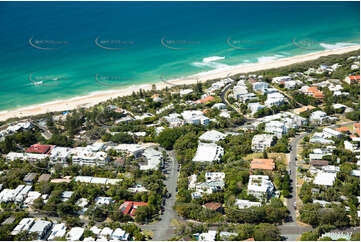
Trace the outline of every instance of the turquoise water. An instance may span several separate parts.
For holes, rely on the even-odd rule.
[[[359,43],[360,15],[358,2],[181,2],[90,2],[86,3],[70,2],[0,2],[0,9],[0,98],[0,110],[5,110],[88,94],[92,92],[118,88],[135,84],[159,82],[161,76],[170,79],[238,64],[260,62]]]

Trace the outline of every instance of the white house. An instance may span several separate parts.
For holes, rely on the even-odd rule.
[[[213,105],[212,108],[215,108],[221,110],[222,109],[226,109],[226,105],[223,103],[217,103]]]
[[[276,77],[272,78],[272,83],[278,84],[282,84],[283,83],[291,80],[291,77],[287,76],[278,76],[280,77]]]
[[[252,140],[252,145],[251,147],[253,152],[262,152],[266,150],[266,149],[270,147],[275,143],[274,140],[274,135],[264,134],[257,134],[259,135],[255,135]]]
[[[65,164],[69,159],[71,156],[71,148],[65,147],[57,147],[57,146],[53,148],[50,153],[50,161],[53,163],[61,163]]]
[[[266,107],[271,107],[275,105],[278,106],[284,103],[285,99],[285,98],[281,93],[277,92],[273,93],[267,94],[267,100],[265,102]]]
[[[128,241],[129,239],[129,233],[125,233],[127,232],[125,231],[124,230],[120,228],[116,228],[113,232],[111,236],[111,239],[114,240]]]
[[[247,107],[251,110],[251,114],[253,115],[258,111],[266,107],[258,102],[255,103],[248,103]]]
[[[332,186],[336,178],[337,174],[338,173],[330,173],[322,171],[319,171],[314,179],[313,183],[317,185],[330,186]]]
[[[334,130],[330,128],[324,128],[323,130],[324,136],[325,138],[329,138],[333,137],[338,138],[342,136],[342,133],[338,131]]]
[[[264,197],[268,199],[272,194],[274,190],[274,186],[272,182],[270,181],[269,176],[263,175],[250,175],[248,185],[247,193],[256,197],[259,199],[261,199]]]
[[[35,219],[31,218],[23,218],[16,227],[12,230],[11,235],[16,235],[21,232],[24,231],[29,231],[29,230],[33,225],[35,223]]]
[[[186,110],[181,114],[186,123],[193,124],[197,124],[206,125],[211,121],[205,116],[204,116],[202,112],[198,110]]]
[[[80,241],[83,236],[85,229],[80,227],[74,227],[68,232],[67,236],[67,240],[72,241]]]
[[[158,169],[159,165],[162,165],[163,159],[163,157],[162,152],[159,151],[153,148],[148,148],[144,151],[143,156],[145,157],[147,164],[143,165],[144,164],[139,164],[140,166],[140,170],[151,170]]]
[[[226,136],[226,135],[216,130],[212,130],[204,133],[199,137],[199,140],[208,142],[212,142],[214,143],[219,141],[225,138]]]
[[[260,207],[262,204],[259,202],[254,202],[247,200],[236,199],[235,204],[236,207],[237,205],[239,209],[244,209],[252,207]]]
[[[252,84],[253,90],[256,91],[261,91],[269,87],[269,84],[265,82],[256,82]]]
[[[38,234],[38,240],[44,239],[48,239],[43,237],[45,237],[52,226],[52,223],[48,221],[42,220],[37,220],[31,227],[29,231],[29,233],[34,233]]]
[[[193,159],[193,161],[198,162],[208,162],[219,161],[223,155],[224,153],[224,151],[222,147],[212,143],[201,143],[201,141],[198,145],[197,151]]]
[[[61,237],[65,236],[67,227],[66,226],[64,223],[59,223],[61,224],[56,224],[52,227],[51,232],[48,238],[49,241],[54,240],[56,238],[63,238]]]
[[[90,147],[78,147],[71,149],[72,156],[72,160],[73,164],[84,165],[105,165],[109,160],[109,158],[105,152],[101,151],[97,152],[93,152]]]
[[[274,134],[276,136],[279,138],[281,138],[283,134],[287,134],[288,130],[285,124],[279,121],[271,121],[267,123],[266,122],[265,128],[265,132]]]
[[[321,124],[329,120],[329,118],[325,112],[318,110],[319,111],[315,111],[311,113],[310,117],[310,121],[313,123],[321,123]]]
[[[215,241],[216,239],[217,231],[213,230],[209,230],[208,232],[204,232],[200,234],[199,233],[199,237],[198,241]]]

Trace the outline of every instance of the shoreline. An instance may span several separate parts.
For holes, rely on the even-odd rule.
[[[274,60],[269,62],[242,64],[231,66],[225,68],[212,70],[192,75],[187,77],[170,80],[127,86],[114,90],[107,90],[94,92],[84,96],[80,96],[62,100],[56,100],[44,103],[27,106],[11,110],[0,111],[0,121],[4,121],[11,118],[19,118],[52,112],[55,112],[71,110],[82,107],[87,108],[110,99],[125,96],[131,95],[133,91],[136,92],[140,89],[147,90],[152,90],[152,84],[156,84],[157,90],[163,89],[167,86],[182,85],[187,85],[196,83],[197,81],[204,82],[208,80],[227,77],[228,75],[232,75],[277,68],[289,65],[317,59],[320,57],[336,54],[341,54],[361,49],[359,45],[358,45],[334,49],[326,50]]]

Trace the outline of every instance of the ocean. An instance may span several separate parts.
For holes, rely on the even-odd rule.
[[[154,83],[166,79],[172,79],[244,63],[266,62],[281,58],[352,45],[360,43],[360,2],[0,2],[0,111],[15,109],[21,107],[84,95],[96,92],[147,83]]]

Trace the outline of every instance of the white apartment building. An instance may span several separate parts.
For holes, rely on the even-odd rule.
[[[274,145],[274,135],[266,134],[257,134],[259,135],[255,135],[252,140],[252,145],[251,147],[253,152],[262,152],[273,145]]]
[[[193,124],[198,125],[198,124],[202,125],[206,125],[210,122],[209,118],[206,117],[202,112],[203,111],[195,110],[186,110],[181,114],[186,123],[191,124]]]
[[[247,194],[252,195],[261,200],[261,199],[266,198],[270,198],[274,191],[274,186],[272,182],[270,181],[269,176],[263,175],[250,175],[248,185]]]
[[[205,143],[199,142],[197,149],[197,151],[193,159],[193,161],[198,162],[208,162],[219,161],[224,154],[224,149],[220,146],[217,145],[213,143]]]
[[[281,138],[283,134],[287,134],[288,130],[288,129],[284,123],[279,121],[271,121],[267,123],[266,122],[265,128],[265,132],[274,134],[276,137]]]

